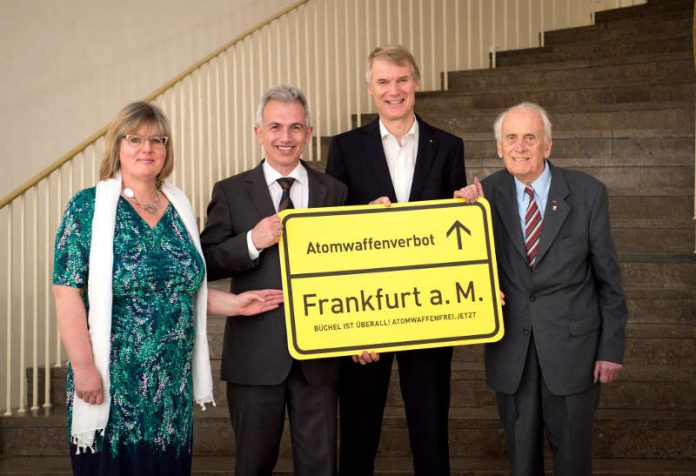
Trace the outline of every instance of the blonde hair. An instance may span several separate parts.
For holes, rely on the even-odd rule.
[[[371,73],[373,62],[377,59],[379,59],[398,66],[410,66],[413,79],[416,83],[420,83],[420,73],[414,57],[408,49],[400,45],[385,45],[378,47],[372,51],[368,57],[367,63],[366,80],[369,85],[371,78]]]
[[[162,170],[157,177],[156,185],[159,189],[162,183],[173,171],[174,161],[173,144],[170,125],[166,116],[155,104],[139,101],[128,104],[118,113],[109,125],[105,136],[104,153],[100,164],[99,179],[104,180],[113,178],[120,169],[120,155],[121,139],[127,134],[133,133],[144,124],[150,124],[158,127],[162,136],[167,136],[165,163]]]

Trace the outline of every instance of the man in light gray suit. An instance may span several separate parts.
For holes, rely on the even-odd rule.
[[[227,318],[223,345],[221,375],[228,382],[227,397],[236,443],[236,476],[270,476],[277,461],[286,408],[289,418],[295,475],[301,476],[336,475],[336,450],[338,361],[334,359],[296,361],[289,355],[283,307],[250,318]],[[208,220],[200,237],[210,280],[232,277],[232,291],[237,293],[249,290],[282,287],[278,243],[283,228],[276,212],[287,208],[325,207],[344,204],[347,194],[346,186],[327,175],[315,171],[299,159],[312,134],[306,99],[300,90],[291,86],[278,86],[267,91],[259,104],[255,134],[265,153],[264,160],[256,167],[215,184],[208,210]]]
[[[513,475],[540,475],[544,474],[543,437],[544,430],[554,456],[554,474],[559,475],[590,475],[592,471],[592,440],[593,414],[599,398],[599,383],[614,382],[622,368],[627,310],[617,258],[610,232],[607,189],[604,185],[587,174],[557,167],[547,160],[552,150],[551,124],[545,111],[536,104],[522,103],[502,113],[494,124],[498,153],[506,168],[456,192],[454,196],[472,200],[484,195],[490,201],[500,283],[506,302],[504,309],[505,335],[500,342],[485,345],[486,383],[496,391],[499,414],[507,434],[510,465]]]

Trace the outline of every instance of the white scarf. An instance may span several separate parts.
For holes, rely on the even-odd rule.
[[[110,375],[109,371],[112,303],[113,244],[117,206],[121,190],[121,177],[118,173],[115,178],[99,182],[96,187],[96,194],[90,251],[88,284],[89,314],[88,318],[90,339],[96,367],[102,377],[104,399],[102,404],[96,405],[86,403],[76,395],[73,396],[73,406],[71,436],[78,454],[88,448],[94,450],[95,431],[103,433],[109,418],[110,400]],[[213,388],[206,328],[207,302],[207,284],[205,279],[195,297],[194,311],[195,323],[195,335],[193,357],[193,391],[195,400],[205,411],[205,403],[215,404],[213,397]],[[197,250],[203,256],[196,222],[190,202],[184,193],[174,186],[164,183],[162,190],[181,218]]]

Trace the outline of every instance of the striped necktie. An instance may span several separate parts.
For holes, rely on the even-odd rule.
[[[277,179],[278,183],[282,189],[282,194],[279,203],[277,212],[280,212],[287,209],[294,209],[294,206],[290,197],[290,189],[295,180],[295,178],[287,177]]]
[[[525,217],[525,246],[530,268],[534,268],[536,264],[536,257],[539,245],[539,239],[541,231],[542,217],[539,209],[534,198],[534,191],[532,187],[528,186],[525,188],[525,192],[529,197],[529,204],[526,210]]]

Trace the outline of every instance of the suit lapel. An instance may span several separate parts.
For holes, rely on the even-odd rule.
[[[392,201],[396,202],[396,196],[387,164],[381,137],[379,125],[379,119],[375,119],[365,127],[363,145],[366,153],[363,156],[368,163],[368,167],[371,169],[373,177],[379,182],[379,190],[384,190]]]
[[[302,163],[306,170],[308,175],[308,188],[309,186],[308,205],[309,208],[320,207],[324,206],[326,202],[327,188],[319,179],[319,173],[312,169],[309,165],[302,161]]]
[[[502,223],[507,232],[514,247],[526,262],[527,258],[518,212],[514,180],[512,175],[507,174],[502,186],[497,189],[496,193],[498,197],[495,201],[495,206],[497,209]]]
[[[409,200],[414,201],[419,200],[422,195],[422,191],[425,184],[427,175],[433,161],[438,146],[434,132],[431,128],[418,117],[415,117],[419,124],[419,141],[416,161]]]
[[[250,195],[251,201],[256,207],[259,213],[262,217],[266,217],[276,213],[270,194],[263,171],[262,163],[252,170],[247,180],[247,193]]]
[[[570,211],[570,207],[565,200],[569,193],[566,180],[561,170],[552,166],[550,162],[547,162],[551,168],[551,182],[546,206],[542,223],[542,228],[537,256],[537,264],[541,261],[551,246],[567,217]]]

